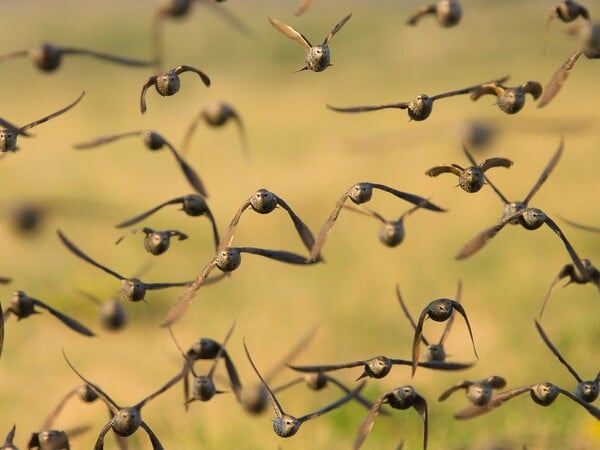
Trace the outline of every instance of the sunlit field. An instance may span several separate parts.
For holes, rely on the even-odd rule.
[[[454,298],[459,280],[479,359],[475,357],[463,317],[457,316],[445,345],[449,361],[476,363],[465,371],[445,372],[397,365],[383,379],[370,379],[361,394],[373,401],[398,386],[411,385],[428,401],[429,449],[600,449],[600,421],[562,394],[550,407],[536,406],[527,392],[483,416],[461,421],[452,416],[469,404],[462,390],[441,403],[438,396],[455,383],[500,375],[510,388],[549,381],[573,392],[577,382],[546,346],[533,325],[555,276],[571,260],[561,240],[546,225],[532,232],[510,224],[474,256],[459,262],[454,257],[468,240],[501,218],[503,203],[488,185],[475,194],[461,190],[454,175],[425,176],[429,167],[449,163],[470,166],[462,150],[464,142],[478,161],[502,156],[515,162],[511,169],[495,168],[485,173],[509,200],[522,200],[564,139],[564,152],[556,168],[530,202],[556,221],[580,256],[600,265],[600,234],[571,227],[561,217],[600,228],[600,98],[598,61],[581,57],[555,100],[539,110],[529,94],[521,112],[509,116],[496,107],[493,95],[472,102],[467,95],[437,100],[427,121],[409,121],[406,110],[390,109],[360,114],[337,113],[326,108],[408,101],[423,93],[434,95],[510,75],[509,87],[534,79],[543,85],[578,45],[565,23],[554,20],[544,42],[544,26],[555,1],[462,1],[464,16],[458,27],[442,28],[429,16],[412,28],[404,21],[422,2],[317,0],[301,17],[293,16],[299,1],[233,0],[215,4],[197,0],[184,18],[163,21],[163,70],[186,64],[204,71],[213,82],[207,89],[193,73],[181,73],[181,90],[172,97],[160,97],[152,86],[147,93],[147,112],[139,113],[140,89],[156,69],[120,66],[81,55],[65,55],[58,71],[43,74],[26,57],[0,61],[3,84],[0,117],[20,126],[66,106],[85,90],[83,101],[68,112],[30,130],[33,137],[18,137],[19,151],[0,158],[0,274],[13,280],[0,288],[3,309],[19,289],[83,323],[97,334],[91,338],[76,334],[46,312],[19,321],[8,318],[0,366],[0,437],[16,424],[15,444],[22,449],[62,398],[82,382],[64,360],[62,350],[83,375],[101,387],[119,406],[132,406],[180,372],[184,360],[161,321],[186,288],[149,291],[144,302],[125,302],[130,323],[118,333],[104,330],[98,322],[98,307],[79,292],[84,291],[103,300],[117,297],[120,281],[71,254],[55,235],[58,228],[92,258],[127,277],[138,276],[146,282],[192,281],[215,254],[212,231],[206,216],[190,217],[171,204],[133,227],[119,230],[114,225],[168,200],[193,192],[167,149],[150,153],[136,136],[88,150],[75,150],[72,145],[104,135],[144,129],[156,130],[178,149],[188,128],[204,105],[221,99],[235,107],[245,124],[249,154],[244,157],[235,125],[211,128],[200,122],[184,158],[196,169],[208,191],[207,201],[222,234],[238,209],[258,188],[266,188],[284,200],[317,236],[341,196],[356,182],[379,183],[426,198],[447,210],[444,214],[420,209],[405,219],[406,238],[398,247],[388,248],[378,240],[379,221],[343,208],[322,250],[324,262],[300,267],[244,253],[241,266],[223,281],[201,287],[186,314],[171,328],[184,351],[202,336],[221,342],[232,325],[236,325],[227,347],[244,386],[260,383],[244,352],[243,338],[259,370],[267,375],[307,333],[316,330],[309,344],[292,359],[296,365],[332,364],[384,356],[410,360],[414,333],[396,298],[397,285],[414,319],[433,298]],[[303,424],[295,436],[283,440],[272,431],[273,408],[253,417],[242,409],[232,392],[222,361],[214,376],[218,388],[226,391],[207,402],[193,401],[186,413],[181,382],[143,406],[143,418],[167,449],[351,449],[367,409],[354,401]],[[1,1],[0,55],[46,42],[150,60],[150,27],[156,0]],[[594,379],[600,368],[599,293],[593,284],[561,286],[556,290],[540,322],[551,340],[583,380]],[[284,209],[265,215],[245,211],[232,244],[308,254]],[[384,406],[365,442],[364,449],[422,449],[423,424],[415,409],[397,410]],[[105,405],[72,398],[55,420],[52,428],[68,431],[84,426],[87,430],[70,438],[72,449],[91,449],[108,418]],[[351,11],[352,17],[330,42],[332,66],[322,72],[293,72],[304,64],[304,48],[275,30],[266,19],[271,16],[300,30],[314,44],[320,43],[335,24]],[[300,417],[342,397],[335,385],[315,392],[301,383],[276,395],[287,413]],[[114,243],[131,228],[179,229],[190,236],[158,257],[145,252],[142,232]],[[366,206],[391,221],[413,205],[377,189]],[[11,211],[22,203],[37,206],[43,214],[36,233],[17,232],[11,222]],[[471,146],[467,131],[475,122],[491,128],[491,141],[484,147]],[[142,428],[126,440],[131,450],[153,447]],[[352,388],[363,369],[359,367],[330,373]],[[439,340],[445,324],[426,320],[422,332],[432,342]],[[270,381],[274,388],[299,375],[285,366]],[[219,11],[222,7],[244,24],[245,32],[235,28]],[[600,18],[600,1],[586,0],[592,18]],[[205,374],[213,361],[197,361],[195,372]],[[107,433],[105,449],[119,448],[112,432]]]

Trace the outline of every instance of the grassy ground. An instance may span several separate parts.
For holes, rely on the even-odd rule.
[[[427,18],[414,29],[403,23],[420,2],[316,1],[301,19],[292,16],[296,2],[229,2],[222,4],[249,25],[251,37],[237,32],[199,1],[185,20],[164,22],[166,68],[186,63],[205,71],[214,82],[208,90],[190,74],[183,74],[180,94],[165,99],[149,89],[147,114],[138,113],[139,90],[152,71],[114,66],[81,56],[65,57],[60,71],[44,75],[23,59],[1,62],[4,84],[1,117],[21,125],[66,105],[85,89],[86,97],[74,110],[33,130],[36,138],[19,138],[20,151],[0,160],[1,233],[0,274],[14,279],[0,290],[4,307],[14,290],[21,289],[96,328],[99,337],[89,339],[78,336],[45,313],[18,323],[12,317],[7,324],[0,374],[0,430],[17,424],[17,444],[21,446],[65,393],[80,382],[62,359],[63,348],[75,366],[122,405],[134,404],[178,372],[182,360],[166,331],[157,325],[182,290],[152,291],[144,304],[126,304],[131,326],[113,335],[95,325],[97,308],[74,292],[78,287],[105,299],[114,296],[119,282],[69,254],[54,235],[57,227],[100,262],[129,277],[149,263],[144,281],[177,281],[194,278],[212,255],[210,229],[206,218],[191,218],[170,207],[143,224],[157,229],[178,228],[192,236],[156,259],[143,251],[139,235],[113,246],[120,233],[113,224],[191,190],[166,152],[149,153],[136,138],[80,153],[71,145],[104,134],[147,128],[156,130],[178,147],[190,122],[206,102],[223,99],[236,107],[245,121],[250,147],[250,160],[242,159],[234,127],[215,130],[199,126],[187,158],[200,174],[209,192],[209,205],[223,230],[241,203],[262,186],[280,195],[317,234],[339,197],[357,181],[379,182],[426,197],[449,210],[444,215],[420,210],[406,220],[407,240],[393,250],[380,245],[374,220],[343,210],[324,248],[325,264],[308,267],[288,266],[247,254],[231,279],[201,289],[186,316],[173,328],[184,348],[203,335],[220,340],[235,320],[236,327],[228,348],[245,385],[258,382],[242,350],[244,336],[258,367],[267,372],[311,327],[319,326],[311,344],[295,361],[302,364],[343,362],[380,355],[409,358],[413,333],[394,296],[397,284],[415,317],[431,299],[453,296],[459,279],[480,358],[476,366],[465,372],[443,373],[397,367],[384,379],[370,381],[364,394],[373,399],[395,387],[410,383],[428,400],[431,448],[597,448],[600,444],[600,426],[584,409],[561,397],[549,408],[538,407],[525,395],[484,417],[461,423],[451,417],[467,403],[462,393],[440,404],[438,394],[457,381],[503,375],[511,387],[549,380],[572,391],[576,382],[544,346],[533,325],[549,285],[569,258],[562,244],[546,226],[535,232],[508,226],[483,251],[465,262],[453,258],[469,237],[498,220],[502,204],[488,186],[475,195],[461,191],[452,176],[425,177],[427,168],[443,163],[467,164],[461,149],[464,127],[477,119],[496,129],[491,145],[477,153],[478,160],[498,155],[514,160],[514,167],[489,173],[510,200],[524,197],[564,137],[565,152],[555,171],[531,203],[556,219],[580,254],[598,262],[599,236],[572,228],[558,220],[558,215],[598,226],[600,120],[596,62],[581,58],[557,99],[542,110],[531,99],[517,116],[504,115],[487,96],[474,103],[461,96],[438,101],[429,120],[410,123],[405,111],[391,110],[355,115],[335,114],[325,104],[340,106],[407,101],[421,93],[435,94],[511,74],[511,86],[531,79],[544,83],[575,47],[561,23],[554,23],[543,53],[543,30],[552,2],[462,2],[466,13],[459,27],[444,30]],[[183,410],[179,385],[144,406],[143,415],[167,449],[350,448],[366,411],[354,403],[303,425],[296,437],[284,441],[271,431],[271,410],[256,418],[243,413],[230,393]],[[5,1],[1,6],[5,23],[0,30],[2,53],[48,41],[144,58],[149,55],[149,33],[153,2]],[[550,338],[584,379],[593,378],[599,369],[598,291],[590,285],[558,289],[541,322]],[[245,213],[233,244],[302,251],[302,245],[283,210],[267,216]],[[317,42],[350,10],[354,16],[331,42],[333,67],[322,73],[293,73],[303,62],[303,48],[272,29],[265,17],[273,16],[300,29],[313,42]],[[422,425],[414,409],[379,417],[363,448],[395,448],[404,438],[406,448],[420,448]],[[107,416],[104,407],[72,401],[54,423],[58,429],[89,425],[90,430],[72,439],[72,448],[91,448]],[[10,228],[10,206],[25,201],[43,205],[47,218],[37,235],[18,235]],[[280,395],[285,411],[300,416],[339,397],[332,388],[316,394],[298,386]],[[446,346],[455,361],[472,361],[474,357],[463,321],[458,318]],[[368,206],[390,219],[399,216],[410,205],[377,191]],[[444,325],[427,321],[423,331],[430,340],[438,339]],[[146,436],[139,430],[130,440],[130,448],[150,448]],[[337,375],[350,385],[360,370],[347,370]],[[284,383],[296,374],[284,369],[273,383]],[[588,2],[592,16],[600,14],[599,2]],[[109,435],[106,448],[117,447]]]

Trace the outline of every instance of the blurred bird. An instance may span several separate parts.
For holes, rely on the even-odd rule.
[[[331,66],[329,44],[334,35],[340,30],[351,17],[352,14],[347,14],[340,22],[336,24],[332,31],[328,34],[320,45],[313,46],[305,36],[292,27],[270,17],[268,19],[272,26],[289,38],[294,40],[303,46],[306,52],[305,65],[296,71],[311,70],[316,72],[320,72]]]
[[[502,377],[494,375],[478,381],[472,381],[466,380],[454,385],[442,393],[437,401],[443,401],[450,397],[455,392],[461,389],[465,389],[467,399],[474,405],[481,406],[487,404],[492,397],[494,389],[503,389],[506,385],[506,380]]]
[[[421,7],[407,19],[406,24],[415,26],[420,19],[426,15],[430,14],[435,16],[439,25],[443,27],[451,27],[457,25],[460,21],[462,17],[462,8],[460,4],[457,0],[439,0],[437,3]]]

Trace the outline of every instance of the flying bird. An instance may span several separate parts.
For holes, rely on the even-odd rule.
[[[486,83],[482,84],[476,89],[472,91],[470,98],[474,101],[478,100],[481,96],[488,95],[493,95],[497,97],[496,103],[500,110],[508,114],[514,114],[518,112],[525,106],[526,94],[530,94],[535,101],[542,95],[543,87],[538,81],[527,81],[520,85],[508,87],[496,81],[497,82]]]
[[[406,24],[415,26],[421,18],[427,15],[435,15],[438,24],[444,27],[451,27],[457,25],[460,21],[462,17],[462,8],[460,4],[457,0],[440,0],[433,4],[421,7],[407,19]]]

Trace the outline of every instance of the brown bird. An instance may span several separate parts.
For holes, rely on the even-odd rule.
[[[441,298],[432,301],[424,308],[420,315],[415,331],[412,350],[412,377],[415,374],[417,366],[425,364],[419,362],[420,346],[423,324],[427,317],[437,322],[441,322],[449,320],[455,310],[463,316],[471,339],[475,356],[479,359],[475,346],[470,324],[463,306],[457,301],[445,298]],[[460,281],[459,282],[459,292],[461,292]]]
[[[406,24],[415,26],[420,19],[426,15],[430,14],[435,16],[439,25],[446,27],[451,27],[457,25],[460,21],[462,17],[462,8],[460,4],[457,0],[439,0],[437,3],[421,7],[407,19]]]
[[[202,216],[206,216],[210,222],[212,227],[215,246],[217,248],[220,240],[218,231],[214,217],[208,205],[202,196],[195,194],[191,194],[185,196],[179,197],[166,201],[151,209],[132,218],[122,222],[116,225],[117,228],[124,228],[135,224],[143,220],[156,212],[165,206],[181,203],[182,207],[181,210],[191,217]]]
[[[149,395],[136,404],[130,407],[120,407],[97,385],[89,381],[72,366],[63,350],[63,355],[68,365],[82,381],[92,389],[97,395],[110,409],[113,415],[106,425],[102,428],[95,445],[94,450],[102,450],[106,433],[111,429],[120,436],[125,437],[129,436],[142,427],[148,435],[152,444],[153,450],[162,450],[163,446],[149,426],[143,420],[141,414],[142,407],[149,401],[161,394],[167,390],[181,379],[182,373],[178,374],[155,392]]]
[[[177,237],[179,241],[188,239],[188,235],[177,230],[170,230],[158,231],[147,227],[134,229],[119,238],[114,244],[118,244],[127,236],[141,232],[145,233],[144,246],[147,252],[154,255],[160,255],[167,251],[170,246],[170,239],[173,237]]]
[[[8,433],[3,444],[0,448],[0,450],[17,450],[19,449],[15,446],[13,442],[16,429],[16,425],[13,425],[11,429]]]
[[[268,19],[272,26],[289,38],[294,40],[304,47],[306,52],[305,65],[296,71],[311,70],[316,72],[320,72],[331,66],[329,44],[334,35],[340,30],[351,17],[352,14],[348,14],[333,28],[320,45],[313,46],[305,36],[292,27],[270,17]]]
[[[455,317],[453,313],[447,321],[439,341],[437,344],[430,344],[428,340],[421,334],[421,340],[427,347],[426,353],[427,361],[432,361],[445,362],[447,355],[443,345],[451,330]],[[396,287],[396,296],[405,315],[411,324],[412,328],[416,331],[417,325],[407,308],[402,298],[398,284]],[[462,285],[459,281],[456,297],[456,301],[460,302],[462,295]]]
[[[505,205],[502,216],[503,219],[515,213],[528,207],[529,202],[542,186],[554,169],[563,153],[564,141],[562,138],[557,150],[550,160],[529,192],[522,201],[509,201],[486,176],[486,181],[492,188],[500,198]],[[522,224],[518,218],[509,222],[512,224]]]
[[[594,380],[590,380],[584,381],[571,366],[562,356],[547,336],[540,324],[536,319],[535,321],[536,328],[542,339],[547,346],[557,359],[566,367],[569,372],[578,382],[574,394],[578,398],[589,403],[594,402],[598,397],[600,393],[600,373],[599,371]]]
[[[85,95],[85,91],[83,91],[79,97],[73,102],[67,106],[53,113],[18,128],[13,125],[5,127],[5,120],[0,124],[3,128],[0,128],[0,152],[13,152],[19,149],[17,146],[17,136],[22,135],[29,136],[26,131],[68,111],[78,104]]]
[[[97,297],[85,291],[79,289],[75,289],[76,292],[85,298],[93,302],[99,309],[99,313],[98,317],[100,326],[104,329],[110,331],[117,331],[122,329],[126,326],[128,319],[127,313],[121,301],[117,299],[101,300]]]
[[[548,104],[558,93],[568,78],[572,69],[579,58],[583,53],[589,59],[596,59],[600,58],[600,23],[592,24],[587,22],[579,27],[575,27],[573,33],[579,35],[580,45],[578,49],[567,58],[555,72],[545,87],[544,92],[537,105],[540,108]]]
[[[471,405],[453,416],[457,419],[469,419],[491,411],[500,406],[509,400],[524,393],[529,392],[532,399],[535,403],[541,406],[549,406],[555,401],[560,393],[582,406],[597,419],[600,419],[600,409],[578,398],[574,395],[558,386],[548,382],[531,384],[526,386],[514,388],[494,394],[486,404],[482,405]]]
[[[487,404],[493,396],[493,389],[503,389],[506,385],[506,380],[502,377],[494,375],[478,381],[472,381],[466,380],[456,384],[445,391],[439,397],[438,401],[443,401],[450,397],[455,392],[461,389],[465,389],[467,398],[473,405],[481,406]]]
[[[86,327],[74,319],[58,311],[40,300],[29,296],[23,291],[14,291],[10,304],[3,313],[3,323],[12,315],[16,316],[18,320],[24,319],[32,315],[41,313],[35,309],[40,308],[44,309],[70,328],[75,331],[83,335],[91,337],[95,334]]]
[[[286,413],[273,392],[268,385],[253,362],[244,339],[244,347],[247,357],[260,380],[266,389],[268,398],[277,417],[273,421],[273,429],[276,434],[283,438],[287,438],[296,434],[303,423],[307,421],[315,418],[341,406],[356,396],[364,386],[364,382],[359,385],[359,387],[338,400],[318,410],[300,417],[296,417]]]
[[[480,164],[477,164],[467,148],[463,144],[463,149],[467,157],[474,166],[464,168],[457,164],[451,164],[436,166],[426,171],[425,174],[431,177],[435,177],[443,173],[451,173],[459,177],[459,186],[465,191],[469,193],[474,193],[479,191],[485,183],[485,178],[484,173],[491,168],[496,167],[501,167],[510,168],[513,163],[510,159],[496,157],[487,159]]]
[[[497,98],[497,105],[502,111],[508,114],[514,114],[520,111],[523,107],[525,103],[525,94],[531,94],[535,101],[542,95],[543,87],[538,81],[528,81],[518,86],[507,87],[498,82],[485,83],[481,85],[471,93],[471,100],[475,101],[484,95],[495,95]]]
[[[232,219],[225,234],[222,237],[219,247],[229,247],[231,244],[240,219],[242,215],[248,208],[260,214],[268,214],[275,210],[278,206],[284,209],[290,217],[298,234],[303,242],[308,251],[311,251],[315,241],[312,233],[306,224],[302,221],[285,201],[272,192],[262,188],[253,193],[248,199],[244,201]]]
[[[180,155],[173,145],[168,142],[165,138],[155,131],[147,130],[140,130],[104,136],[85,142],[72,145],[77,149],[87,149],[112,142],[124,137],[135,136],[140,136],[146,148],[153,152],[161,149],[165,146],[169,149],[187,180],[194,190],[205,197],[207,197],[207,193],[205,188],[197,173]]]
[[[113,276],[121,281],[121,288],[119,292],[121,298],[135,302],[144,300],[146,291],[151,290],[163,289],[173,287],[188,286],[191,281],[170,283],[146,283],[137,278],[127,278],[123,276],[103,265],[97,262],[87,255],[72,242],[58,229],[57,234],[62,243],[73,253],[80,258]]]
[[[375,420],[383,404],[386,403],[394,409],[405,410],[413,407],[420,415],[424,425],[423,440],[423,449],[427,450],[428,432],[428,416],[427,403],[424,397],[417,393],[413,386],[406,385],[394,389],[383,394],[375,403],[359,427],[356,438],[354,443],[353,450],[357,450],[361,447],[369,433],[373,427]]]
[[[162,23],[165,18],[172,18],[177,20],[186,17],[191,9],[192,4],[195,0],[164,0],[159,2],[153,13],[152,20],[151,31],[152,51],[156,67],[160,68],[162,64],[162,42],[161,27]],[[237,17],[227,9],[216,4],[226,0],[206,0],[202,2],[205,6],[212,7],[213,11],[218,14],[240,32],[248,36],[252,34],[248,27]]]
[[[359,206],[352,204],[344,204],[344,208],[375,218],[382,223],[378,231],[378,237],[381,243],[389,247],[395,247],[402,243],[405,237],[404,219],[420,208],[420,205],[413,206],[405,212],[396,220],[387,220],[377,212],[363,206]]]
[[[140,109],[141,113],[145,113],[146,109],[146,101],[145,99],[146,93],[149,87],[154,86],[157,92],[162,96],[171,96],[177,93],[180,88],[180,82],[179,75],[185,72],[191,71],[197,74],[206,87],[209,87],[211,83],[210,78],[203,72],[193,67],[185,65],[180,65],[168,71],[149,77],[143,86],[141,91],[140,102]]]
[[[432,111],[434,101],[443,98],[459,95],[469,94],[477,91],[483,86],[494,85],[505,81],[510,77],[506,76],[496,80],[479,84],[462,89],[447,92],[432,96],[425,94],[421,94],[411,101],[370,106],[336,107],[329,105],[325,105],[330,109],[339,112],[355,113],[360,112],[365,112],[391,108],[402,109],[406,109],[410,119],[416,121],[422,121],[428,118]]]
[[[51,450],[69,450],[70,448],[69,438],[66,432],[61,430],[53,430],[48,429],[38,432],[33,432],[28,444],[28,449]]]
[[[370,201],[374,189],[382,190],[402,199],[426,209],[438,212],[445,212],[444,209],[430,202],[425,198],[412,194],[400,191],[382,184],[365,182],[360,182],[350,187],[337,202],[334,209],[321,229],[310,254],[310,260],[315,261],[319,260],[321,250],[332,228],[335,224],[341,210],[348,198],[354,203],[358,205]]]
[[[313,373],[326,372],[349,368],[359,367],[363,366],[363,371],[356,380],[359,380],[366,377],[380,379],[388,375],[394,365],[412,366],[412,361],[403,359],[393,358],[389,358],[385,356],[378,356],[368,359],[336,364],[312,365],[299,366],[288,364],[288,367],[296,371]],[[472,366],[472,363],[455,363],[436,360],[418,362],[417,365],[423,367],[438,370],[450,371],[463,370]]]
[[[185,134],[181,148],[183,154],[187,153],[191,139],[200,121],[203,120],[209,127],[221,127],[231,121],[233,121],[237,127],[243,154],[247,158],[248,154],[246,134],[244,125],[239,114],[230,104],[221,101],[208,104],[202,108],[200,112],[190,124]]]
[[[28,57],[37,68],[45,72],[51,72],[59,68],[62,62],[63,55],[81,55],[90,56],[101,60],[132,67],[146,67],[152,65],[154,61],[139,60],[110,54],[93,50],[70,47],[63,47],[47,43],[43,43],[35,47],[26,50],[16,51],[0,56],[0,62],[9,59],[17,57]]]

